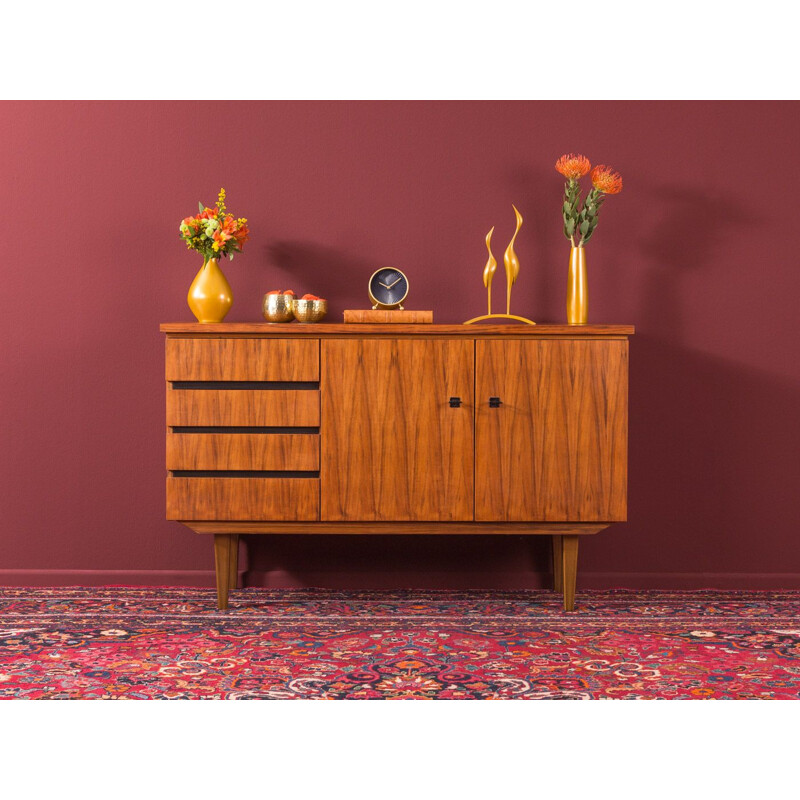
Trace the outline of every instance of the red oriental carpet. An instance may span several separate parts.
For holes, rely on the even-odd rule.
[[[579,591],[576,613],[564,614],[557,595],[544,591],[354,591],[245,589],[232,593],[230,611],[217,612],[212,590],[178,588],[0,588],[0,698],[215,699],[693,699],[800,699],[800,592],[662,591]]]

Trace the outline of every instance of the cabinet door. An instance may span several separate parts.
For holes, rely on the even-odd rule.
[[[626,519],[627,441],[627,375],[628,345],[626,340],[489,340],[476,342],[476,521],[618,521]],[[500,398],[501,405],[490,407],[489,397]]]
[[[472,340],[417,339],[326,340],[322,342],[321,401],[321,520],[335,521],[460,521],[474,519],[474,457],[473,416],[474,344]],[[460,397],[460,406],[450,407],[450,397]]]

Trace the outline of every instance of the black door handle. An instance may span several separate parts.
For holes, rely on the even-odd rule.
[[[460,397],[449,397],[449,406],[452,408],[459,408],[462,402]]]
[[[490,397],[489,400],[489,406],[493,408],[498,408],[502,403],[501,399],[498,397]]]

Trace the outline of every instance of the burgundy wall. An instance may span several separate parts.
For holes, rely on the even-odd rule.
[[[164,402],[162,321],[191,320],[184,296],[200,262],[177,238],[178,221],[226,187],[231,211],[249,218],[253,235],[243,254],[225,268],[236,297],[229,321],[257,320],[263,291],[288,287],[329,297],[334,322],[345,307],[366,307],[366,279],[378,265],[398,265],[410,275],[410,306],[434,309],[437,322],[459,322],[484,310],[484,235],[493,224],[498,256],[513,230],[512,201],[526,218],[516,248],[523,265],[512,309],[541,321],[563,321],[567,250],[560,228],[561,179],[552,164],[565,151],[576,150],[622,171],[626,189],[607,203],[589,253],[591,321],[635,323],[638,331],[631,344],[630,521],[583,542],[580,580],[584,586],[800,586],[800,364],[797,327],[800,282],[792,211],[800,185],[800,106],[796,103],[647,102],[225,103],[4,103],[0,104],[0,183],[5,210],[2,280],[2,484],[0,582],[207,582],[212,564],[210,541],[164,519]],[[537,585],[547,564],[546,543],[514,537],[265,537],[250,544],[251,582],[275,585],[478,587]]]

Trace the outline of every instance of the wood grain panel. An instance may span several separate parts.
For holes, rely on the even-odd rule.
[[[204,477],[196,478],[168,477],[166,486],[167,502],[167,520],[288,520],[307,521],[319,519],[319,480],[311,478],[218,478]]]
[[[351,323],[408,324],[433,324],[433,310],[385,309],[349,309],[342,312],[345,324]]]
[[[627,439],[627,341],[560,341],[477,341],[476,345],[476,520],[601,521],[620,521],[626,519]],[[503,404],[498,408],[489,408],[488,397],[499,397]]]
[[[273,338],[282,337],[367,336],[396,336],[401,334],[473,338],[489,336],[534,338],[553,335],[579,338],[595,336],[626,336],[635,334],[634,326],[621,324],[597,324],[577,325],[542,323],[533,326],[525,324],[475,324],[466,326],[462,324],[430,324],[422,332],[417,325],[319,323],[308,325],[293,323],[280,324],[264,323],[221,323],[213,324],[185,323],[161,323],[160,330],[170,335],[215,337],[256,335]]]
[[[436,340],[419,338],[414,340],[325,340],[322,344],[322,394],[321,520],[471,520],[473,516],[473,387],[474,343],[470,340]],[[461,397],[461,407],[450,407],[449,397]]]
[[[167,470],[319,470],[319,436],[312,434],[243,434],[223,433],[219,434],[171,433],[167,435]]]
[[[166,380],[173,381],[314,381],[319,380],[319,344],[317,340],[257,338],[198,338],[168,338],[166,342]]]
[[[167,426],[244,426],[315,427],[320,425],[320,397],[318,391],[310,390],[184,390],[167,389]]]
[[[433,525],[429,522],[288,522],[229,521],[219,522],[211,520],[184,522],[189,527],[199,534],[227,533],[250,534],[379,535],[399,534],[404,535],[426,535],[434,534],[457,535],[546,535],[561,539],[562,534],[593,535],[607,528],[608,523],[488,523],[466,522],[439,522]]]

